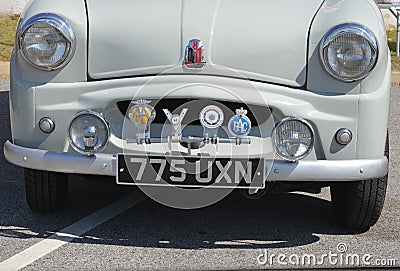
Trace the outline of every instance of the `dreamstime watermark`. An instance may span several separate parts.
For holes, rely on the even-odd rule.
[[[371,254],[368,253],[364,254],[350,253],[347,244],[343,243],[339,243],[336,247],[336,250],[321,254],[308,253],[300,254],[276,254],[270,253],[265,249],[257,258],[257,263],[261,265],[272,266],[276,265],[285,266],[322,266],[326,265],[347,267],[370,266],[392,267],[397,265],[397,260],[392,258],[376,258]]]
[[[223,73],[225,77],[240,78],[234,86],[228,81],[202,76],[194,78],[187,77],[174,81],[168,75],[181,73],[182,66],[174,67],[150,79],[137,90],[131,90],[132,99],[126,110],[122,128],[118,127],[124,140],[122,153],[118,155],[117,162],[118,172],[117,183],[123,185],[137,185],[146,195],[160,204],[179,209],[194,209],[209,206],[223,199],[235,189],[241,189],[250,195],[255,196],[264,189],[275,158],[275,153],[270,146],[270,138],[276,122],[264,93],[258,89],[256,84],[241,74],[223,66],[213,65],[212,67]],[[161,92],[157,86],[163,86]],[[212,64],[206,64],[210,68]]]

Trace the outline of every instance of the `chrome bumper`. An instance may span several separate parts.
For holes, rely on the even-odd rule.
[[[385,157],[376,159],[335,160],[303,161],[294,163],[278,160],[273,162],[266,160],[265,164],[268,170],[271,169],[267,181],[342,181],[363,180],[381,177],[387,174],[388,170],[388,159]],[[4,154],[7,160],[11,163],[22,167],[42,170],[69,173],[116,176],[116,156],[108,154],[98,154],[92,157],[89,157],[78,154],[62,153],[27,148],[15,145],[8,141],[4,144]]]

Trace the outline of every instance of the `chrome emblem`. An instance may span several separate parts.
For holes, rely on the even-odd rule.
[[[168,119],[172,125],[174,129],[174,131],[173,136],[178,137],[180,137],[182,134],[182,127],[181,125],[182,121],[186,114],[188,110],[187,108],[184,108],[181,112],[180,114],[173,114],[167,109],[163,109],[164,112]]]
[[[209,105],[204,108],[201,112],[199,117],[201,125],[206,128],[211,129],[215,129],[221,126],[223,122],[224,118],[224,115],[222,110],[217,106],[213,105]]]
[[[201,40],[197,39],[194,39],[190,40],[186,48],[185,53],[185,58],[184,63],[186,67],[186,68],[193,69],[202,69],[204,66],[206,62],[204,60],[204,47]]]
[[[151,123],[155,118],[156,117],[156,113],[153,107],[149,104],[152,101],[143,100],[140,100],[136,101],[132,101],[133,105],[129,108],[128,113],[128,117],[130,120],[138,129],[143,130],[147,130]]]
[[[236,110],[236,115],[232,117],[229,121],[228,126],[228,130],[231,135],[237,137],[245,137],[250,133],[251,129],[251,123],[250,119],[246,116],[247,112],[247,111],[242,108]]]

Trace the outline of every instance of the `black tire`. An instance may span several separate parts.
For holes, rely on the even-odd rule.
[[[25,181],[25,187],[26,197],[27,203],[31,210],[35,212],[42,213],[49,213],[61,209],[64,205],[66,201],[68,193],[68,175],[63,173],[59,173],[51,172],[29,169],[25,169],[24,173]]]
[[[365,230],[375,225],[379,218],[383,209],[387,186],[388,175],[383,177],[374,179],[352,182],[335,183],[330,186],[331,194],[332,204],[336,218],[342,223],[347,226],[356,229]],[[389,160],[389,137],[387,137],[385,151],[385,155]]]

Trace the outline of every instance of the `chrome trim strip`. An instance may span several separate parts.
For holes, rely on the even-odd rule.
[[[267,169],[272,168],[267,181],[337,181],[348,181],[363,180],[381,177],[387,174],[388,170],[388,159],[385,157],[375,159],[338,160],[332,161],[327,160],[291,162],[275,160],[272,165],[272,161],[266,160],[265,165]],[[4,145],[4,154],[6,158],[10,163],[23,167],[41,170],[50,170],[58,172],[101,175],[116,176],[116,155],[104,154],[98,154],[90,157],[77,154],[50,152],[50,151],[26,148],[12,144],[9,140]]]
[[[6,158],[10,163],[23,167],[41,170],[49,170],[57,172],[87,174],[102,175],[115,176],[116,155],[98,154],[91,156],[67,153],[61,153],[22,147],[11,143],[9,140],[4,145],[4,154]]]
[[[268,181],[304,181],[311,182],[316,181],[320,182],[329,181],[351,181],[366,180],[385,176],[388,172],[388,159],[385,157],[375,159],[365,159],[343,160],[330,160],[308,161],[303,161],[292,163],[281,161],[274,161],[272,166],[270,161],[265,161],[265,163],[267,168],[272,168],[268,177]]]

